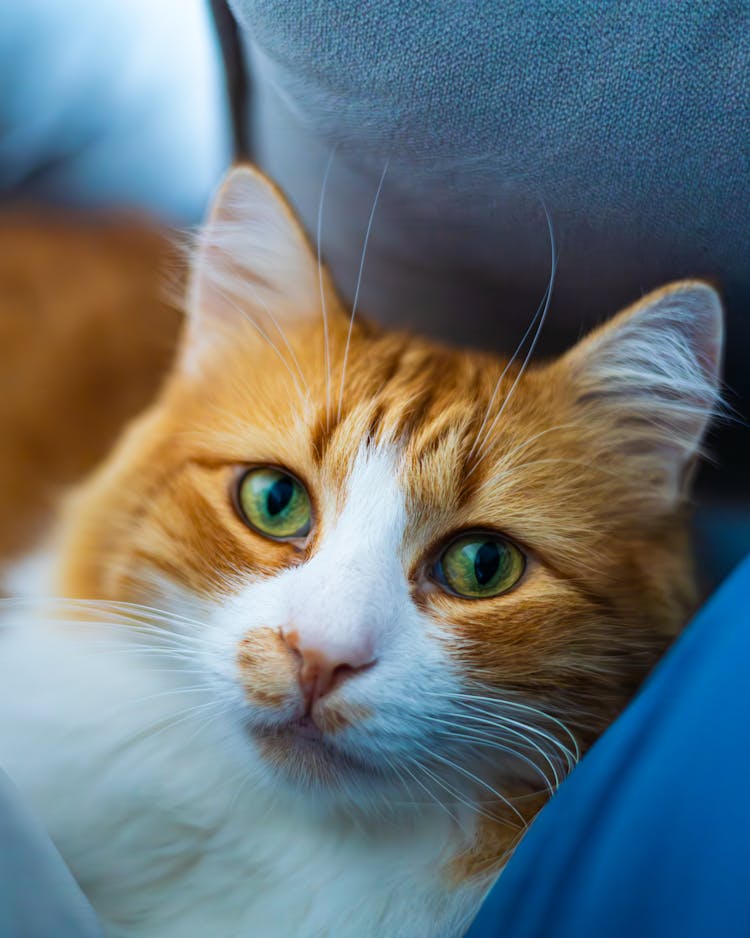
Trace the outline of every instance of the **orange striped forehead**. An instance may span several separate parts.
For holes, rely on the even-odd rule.
[[[576,412],[574,390],[560,368],[539,366],[519,375],[520,365],[499,357],[450,348],[407,334],[383,333],[366,324],[355,323],[350,335],[346,318],[334,307],[329,313],[327,351],[322,320],[284,329],[284,343],[273,346],[249,331],[205,368],[198,379],[178,375],[165,397],[162,412],[172,458],[224,468],[266,464],[286,468],[304,482],[318,507],[321,528],[334,519],[347,493],[347,480],[362,446],[388,446],[399,452],[398,473],[409,516],[405,552],[413,564],[422,552],[462,529],[483,528],[507,534],[571,576],[587,577],[595,567],[607,567],[606,557],[596,557],[605,538],[634,519],[612,513],[613,500],[628,501],[628,481],[591,462],[586,429]]]

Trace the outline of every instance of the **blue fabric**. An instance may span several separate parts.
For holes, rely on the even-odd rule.
[[[748,558],[703,609],[624,714],[599,741],[533,825],[486,902],[467,938],[747,938],[750,934],[750,801],[747,782],[750,762],[750,562]]]

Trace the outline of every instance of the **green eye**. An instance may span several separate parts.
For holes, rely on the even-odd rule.
[[[240,480],[237,492],[237,501],[242,514],[247,523],[261,534],[277,539],[298,538],[306,536],[310,530],[312,515],[310,500],[305,488],[292,476],[280,470],[269,468],[250,469]]]
[[[525,567],[525,559],[520,550],[511,543],[496,535],[483,533],[472,533],[455,539],[444,551],[434,569],[435,577],[452,592],[461,597],[478,599],[497,596],[508,590],[520,579]]]

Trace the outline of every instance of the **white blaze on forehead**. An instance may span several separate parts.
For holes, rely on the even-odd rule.
[[[374,448],[363,447],[358,454],[348,479],[343,507],[337,516],[324,517],[324,532],[315,555],[290,576],[290,625],[304,643],[332,654],[375,657],[402,616],[404,602],[409,602],[409,592],[402,557],[402,546],[406,522],[405,498],[398,480],[398,453],[395,447]],[[334,506],[329,502],[327,513],[331,512]]]

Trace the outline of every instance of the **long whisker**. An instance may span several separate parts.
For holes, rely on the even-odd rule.
[[[327,429],[330,424],[331,396],[331,367],[328,317],[323,279],[322,254],[322,231],[324,203],[329,177],[336,152],[338,146],[334,145],[328,159],[323,178],[318,209],[316,239],[317,237],[317,261],[320,297],[324,336],[324,365],[326,376],[326,415]]]
[[[559,786],[561,780],[556,766],[550,755],[528,735],[521,730],[502,722],[502,731],[520,740],[539,755],[549,767],[554,779],[555,788]],[[452,716],[463,717],[473,724],[477,724],[492,727],[498,727],[498,721],[464,713],[453,713]],[[530,732],[537,733],[557,748],[562,748],[554,738],[539,732],[535,727],[528,727],[522,724],[515,724],[515,726],[522,726]]]
[[[525,822],[524,818],[507,797],[502,794],[486,781],[459,764],[454,762],[443,755],[433,752],[421,744],[416,745],[430,756],[463,775],[488,791],[509,808],[518,818],[525,827]]]
[[[119,712],[124,707],[133,707],[144,703],[148,703],[158,699],[177,696],[184,694],[209,693],[210,689],[204,684],[198,684],[182,687],[177,687],[151,694],[129,700],[114,712]]]
[[[290,355],[297,372],[304,386],[307,398],[310,399],[310,390],[309,385],[302,370],[299,360],[292,346],[289,341],[286,333],[266,303],[259,299],[263,307],[266,314],[274,325]]]
[[[205,628],[205,622],[181,614],[139,602],[98,598],[94,599],[59,597],[46,597],[12,596],[0,598],[0,611],[6,607],[37,607],[43,611],[48,608],[67,609],[78,611],[100,611],[104,609],[136,617],[145,616],[159,620],[184,623],[201,629]]]
[[[524,763],[543,779],[545,787],[551,791],[553,786],[541,767],[531,759],[508,743],[499,742],[500,733],[492,733],[454,721],[438,717],[423,716],[422,718],[434,723],[447,730],[444,734],[447,740],[451,741],[456,740],[504,752]],[[455,733],[455,728],[461,731]]]
[[[491,710],[460,700],[463,709],[457,712],[449,711],[445,715],[463,721],[461,728],[464,733],[476,733],[477,724],[491,729],[496,736],[504,735],[514,738],[538,754],[551,770],[554,781],[554,788],[559,787],[561,780],[556,763],[553,758],[555,751],[564,762],[560,767],[566,776],[577,763],[580,753],[577,741],[569,729],[555,718],[547,717],[550,721],[561,726],[573,744],[573,751],[555,736],[533,723],[524,723],[511,718],[500,710]],[[535,740],[541,740],[553,747],[553,751],[548,751]],[[543,776],[551,791],[553,787],[539,767],[535,769]]]
[[[573,422],[568,422],[543,429],[529,437],[508,452],[502,455],[502,462],[505,463],[512,459],[513,456],[525,449],[540,438],[550,433],[556,432],[572,428],[576,426]]]
[[[455,790],[449,787],[444,783],[416,758],[412,757],[401,763],[403,767],[414,780],[441,809],[445,811],[459,829],[462,827],[460,820],[449,808],[446,804],[437,797],[435,793],[420,780],[411,770],[408,763],[414,766],[417,770],[422,772],[434,781],[454,799],[462,802],[471,809],[472,813],[475,809],[474,805],[469,804],[458,795]]]
[[[147,739],[153,739],[193,718],[197,714],[219,708],[220,713],[229,711],[226,704],[218,700],[212,700],[181,711],[176,717],[171,717],[165,720],[159,720],[140,730],[130,738],[129,743],[137,742]]]
[[[75,620],[59,620],[62,625],[74,627],[77,631],[78,627],[89,627],[95,639],[127,639],[127,645],[114,650],[119,654],[151,652],[155,654],[194,659],[195,652],[213,647],[209,641],[204,642],[182,634],[135,625],[127,621],[119,622],[108,621],[103,622]],[[130,638],[134,635],[155,639],[155,644],[134,644]],[[113,649],[109,648],[107,653],[111,653]]]
[[[302,403],[304,404],[306,400],[299,379],[290,366],[289,362],[268,334],[256,320],[224,291],[217,288],[225,300],[256,330],[277,356],[284,366],[291,378]]]
[[[480,703],[489,703],[498,709],[514,709],[532,714],[544,722],[548,722],[556,726],[570,739],[576,758],[580,759],[580,751],[578,742],[575,736],[563,721],[551,714],[532,705],[515,700],[496,696],[490,696],[486,694],[478,694],[455,692],[442,693],[438,692],[422,691],[426,695],[445,700],[456,701],[468,701],[473,704]],[[497,710],[486,710],[485,712],[488,717],[496,716]]]
[[[406,791],[408,796],[411,800],[407,801],[398,801],[390,800],[390,805],[394,807],[426,807],[431,802],[419,802],[414,800],[408,781],[404,776],[402,769],[397,766],[382,749],[379,754],[387,766],[393,776],[397,778],[400,785],[402,785]]]
[[[538,306],[514,352],[501,373],[496,382],[486,408],[483,418],[468,455],[469,459],[474,455],[482,440],[483,432],[487,423],[501,385],[506,375],[519,355],[522,349],[532,332],[544,307],[548,294],[549,284],[548,284]]]
[[[389,160],[387,159],[383,168],[374,198],[365,233],[349,324],[342,366],[338,400],[337,418],[340,422],[347,365],[353,327],[357,309],[366,255],[376,210],[389,165]]]
[[[555,280],[557,264],[557,255],[555,237],[551,217],[544,203],[542,203],[548,227],[550,250],[550,273],[547,287],[543,301],[543,308],[532,340],[523,362],[498,412],[495,417],[486,429],[482,443],[477,447],[478,458],[467,475],[471,475],[485,454],[492,432],[500,419],[520,380],[534,352],[547,316],[551,300]],[[526,339],[525,335],[522,344]]]

